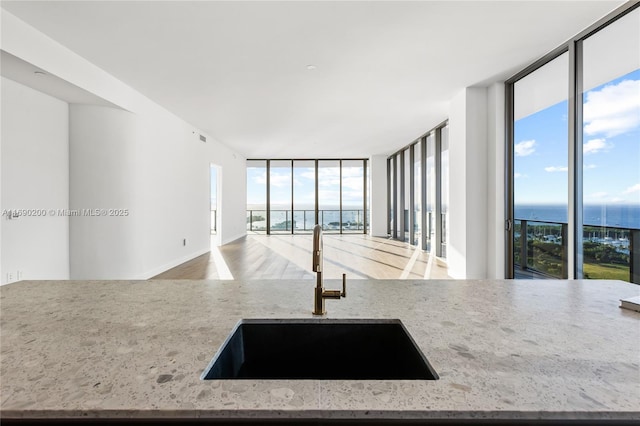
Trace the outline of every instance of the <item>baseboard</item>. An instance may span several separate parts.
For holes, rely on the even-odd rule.
[[[209,252],[211,250],[208,248],[204,248],[197,251],[170,262],[139,275],[138,277],[134,278],[135,279],[147,280],[159,274],[195,258]]]
[[[224,245],[230,243],[246,236],[247,235],[246,230],[245,232],[238,234],[235,236],[228,238],[223,239],[225,240],[221,240],[221,245]]]
[[[448,268],[448,264],[446,259],[439,257],[435,257],[436,263],[438,266]]]

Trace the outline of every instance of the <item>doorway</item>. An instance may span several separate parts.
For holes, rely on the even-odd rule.
[[[210,199],[210,227],[211,241],[212,245],[218,246],[219,242],[220,216],[220,212],[218,199],[220,178],[220,167],[212,163],[210,165],[210,183],[209,187]]]

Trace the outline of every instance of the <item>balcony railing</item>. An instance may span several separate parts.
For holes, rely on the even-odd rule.
[[[293,210],[293,216],[291,210],[270,210],[270,232],[277,233],[291,233],[293,228],[294,233],[312,232],[315,224],[315,210]],[[364,210],[342,210],[342,215],[339,210],[318,210],[319,222],[324,230],[329,232],[333,231],[340,232],[364,232]],[[266,210],[247,210],[247,230],[255,232],[265,232],[267,229],[267,214]]]
[[[516,219],[514,225],[514,262],[520,271],[528,271],[533,275],[539,274],[543,277],[556,278],[568,278],[567,259],[567,223],[540,221],[532,221]]]
[[[568,275],[567,223],[535,220],[514,219],[514,261],[516,268],[516,277],[562,278],[566,279]],[[596,279],[616,279],[640,284],[640,230],[634,229],[583,225],[583,278]]]
[[[595,226],[585,225],[583,229],[583,274],[585,278],[596,279],[615,279],[640,284],[640,229]]]

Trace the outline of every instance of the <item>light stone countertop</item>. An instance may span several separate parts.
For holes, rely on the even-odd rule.
[[[175,281],[25,281],[0,287],[0,406],[2,418],[79,417],[195,418],[402,419],[593,419],[640,420],[640,313],[619,308],[619,299],[640,295],[640,286],[616,281],[454,281],[350,280],[347,299],[327,301],[328,318],[400,318],[441,379],[436,381],[238,380],[200,380],[200,375],[236,323],[242,318],[311,318],[314,281]],[[339,281],[326,280],[324,288],[339,288]]]

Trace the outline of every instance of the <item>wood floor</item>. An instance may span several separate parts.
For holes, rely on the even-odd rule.
[[[264,235],[251,234],[221,247],[213,247],[210,252],[162,273],[151,279],[239,279],[243,280],[262,279],[315,279],[312,270],[312,235]],[[340,279],[345,272],[348,279],[448,279],[447,269],[438,259],[405,243],[388,239],[359,234],[345,235],[323,234],[324,256],[324,279]]]

